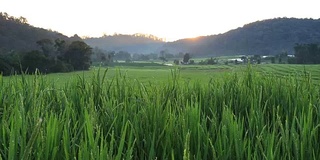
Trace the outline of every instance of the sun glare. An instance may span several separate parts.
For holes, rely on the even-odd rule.
[[[191,41],[195,41],[199,40],[199,37],[195,37],[191,38],[186,38]]]

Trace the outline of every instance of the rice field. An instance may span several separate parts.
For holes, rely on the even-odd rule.
[[[271,65],[251,66],[221,65],[214,67],[205,66],[201,67],[193,66],[185,68],[170,68],[154,70],[145,68],[141,70],[127,68],[106,70],[102,68],[86,72],[73,73],[72,79],[69,74],[64,74],[0,77],[0,159],[179,159],[320,159],[320,87],[316,83],[320,66],[284,66]]]
[[[320,83],[320,65],[300,65],[280,64],[271,64],[269,65],[256,65],[256,70],[265,74],[265,75],[274,74],[280,77],[295,76],[300,77],[311,76],[312,80],[313,80],[318,83]]]

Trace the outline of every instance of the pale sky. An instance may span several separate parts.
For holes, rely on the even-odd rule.
[[[0,0],[0,12],[6,12],[10,15],[17,17],[24,16],[31,25],[60,32],[68,36],[76,34],[80,36],[101,37],[103,33],[110,34],[118,33],[127,34],[141,33],[152,34],[161,38],[171,41],[183,38],[188,38],[223,33],[236,28],[241,27],[245,24],[259,20],[281,17],[309,18],[320,19],[320,0],[214,0]]]

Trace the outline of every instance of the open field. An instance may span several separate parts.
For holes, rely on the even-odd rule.
[[[216,65],[218,66],[146,67],[124,67],[110,68],[106,73],[104,68],[94,68],[90,71],[58,74],[0,77],[0,149],[1,159],[320,159],[320,88],[317,84],[320,65],[301,66],[295,65]]]
[[[318,83],[319,82],[320,84],[320,65],[300,65],[282,64],[268,64],[266,65],[256,65],[255,69],[259,72],[261,72],[265,74],[266,75],[275,74],[280,77],[284,77],[289,75],[294,76],[301,76],[299,77],[307,76],[311,76],[314,81]]]
[[[97,66],[93,67],[90,71],[83,71],[68,73],[62,73],[43,75],[48,79],[59,85],[63,85],[65,83],[70,81],[76,77],[83,77],[86,79],[90,78],[93,74],[99,70],[103,71],[108,68],[107,77],[106,79],[110,80],[118,73],[125,74],[128,78],[137,80],[142,83],[157,82],[162,82],[167,80],[170,78],[172,70],[176,69],[179,70],[180,76],[180,81],[194,81],[207,82],[211,79],[222,78],[226,75],[244,72],[247,66],[245,65],[188,65],[172,66],[150,65],[146,63],[141,64],[137,63],[136,64],[122,65],[114,67],[101,67]],[[260,65],[252,65],[252,69],[257,72],[261,73],[265,76],[277,76],[281,78],[287,78],[291,76],[304,77],[310,75],[315,84],[320,83],[320,65],[301,65],[279,64],[262,64]],[[14,77],[4,77],[4,82],[9,81]],[[28,75],[25,77],[33,77]]]

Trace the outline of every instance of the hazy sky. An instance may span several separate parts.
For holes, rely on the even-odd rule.
[[[245,24],[259,20],[280,17],[312,18],[316,19],[320,18],[320,0],[253,0],[0,0],[0,12],[4,12],[17,17],[22,16],[26,18],[31,25],[60,32],[68,36],[74,35],[99,37],[104,33],[108,34],[119,33],[127,34],[140,33],[152,34],[161,38],[165,38],[169,41],[185,38],[223,33],[231,29],[241,27]]]

